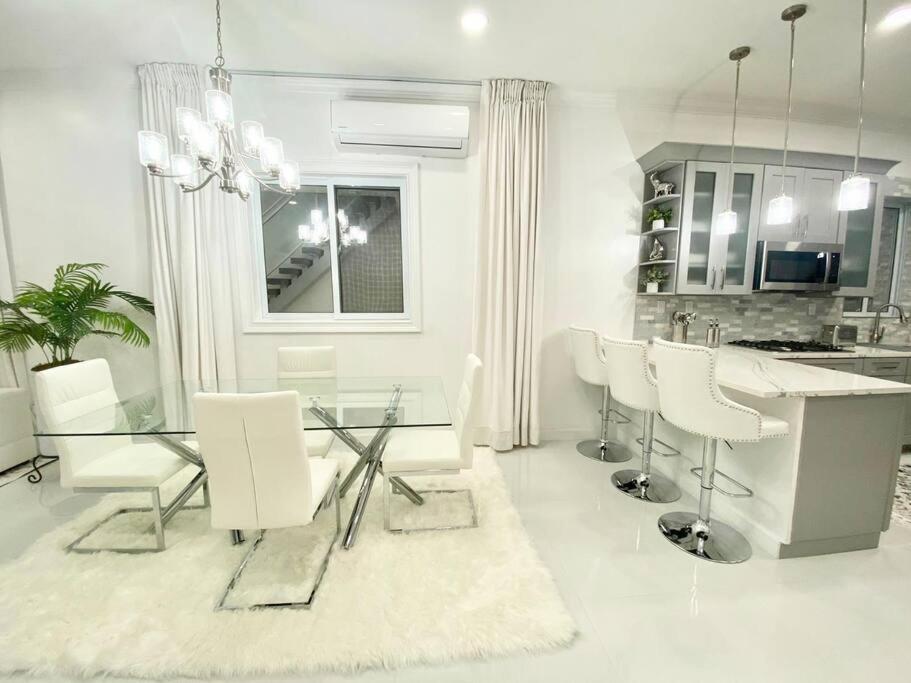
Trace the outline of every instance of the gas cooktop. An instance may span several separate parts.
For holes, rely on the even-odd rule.
[[[846,349],[834,346],[830,344],[816,341],[800,341],[779,339],[777,340],[737,340],[729,342],[729,344],[763,351],[774,352],[804,353],[809,352],[845,352]]]

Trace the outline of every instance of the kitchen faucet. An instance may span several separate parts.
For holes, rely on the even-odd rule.
[[[885,333],[885,326],[881,326],[881,313],[890,308],[894,308],[898,311],[899,317],[899,321],[904,324],[907,320],[904,311],[901,306],[893,303],[885,303],[877,309],[873,323],[869,333],[869,341],[873,344],[879,344]]]

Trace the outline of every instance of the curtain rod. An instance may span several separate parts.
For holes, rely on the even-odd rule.
[[[481,87],[481,81],[467,80],[423,78],[400,76],[372,76],[341,74],[309,73],[302,72],[280,71],[237,69],[230,69],[231,74],[251,76],[307,78],[334,80],[376,81],[400,82],[425,84],[466,86]]]

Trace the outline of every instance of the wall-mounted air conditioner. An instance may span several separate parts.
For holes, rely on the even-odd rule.
[[[371,153],[442,157],[467,157],[469,132],[469,110],[467,106],[358,100],[333,100],[331,104],[331,131],[337,148],[343,152]]]

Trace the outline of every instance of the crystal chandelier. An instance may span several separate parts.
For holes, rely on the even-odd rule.
[[[225,62],[222,52],[220,0],[216,0],[217,58],[208,72],[214,88],[205,92],[206,121],[202,120],[201,113],[193,108],[181,107],[176,108],[178,135],[186,150],[186,154],[170,154],[168,137],[155,131],[139,131],[138,136],[140,162],[152,176],[170,178],[185,193],[198,191],[217,178],[222,191],[238,194],[245,201],[256,183],[266,190],[292,195],[301,185],[299,164],[285,159],[282,142],[277,138],[265,136],[262,124],[255,121],[243,121],[240,125],[242,146],[235,139],[235,123],[232,99],[230,92],[231,76],[223,67]],[[259,160],[261,170],[258,174],[249,167],[248,160]],[[280,189],[274,186],[276,180]]]
[[[323,217],[322,209],[312,209],[310,216],[310,223],[298,225],[298,239],[313,245],[318,245],[328,242],[330,238],[330,227]],[[368,240],[367,231],[358,225],[351,225],[345,211],[340,209],[336,214],[339,231],[339,242],[344,248],[353,245],[365,245]]]

